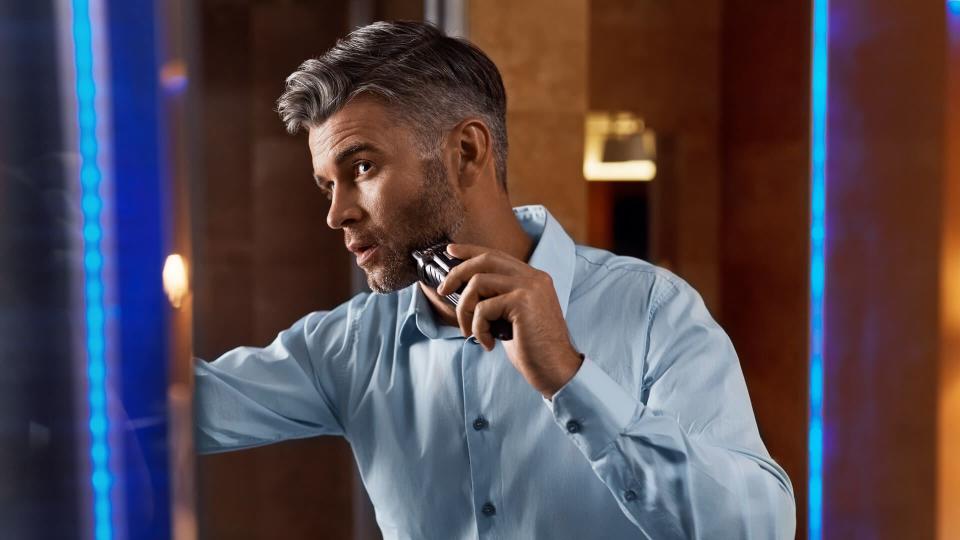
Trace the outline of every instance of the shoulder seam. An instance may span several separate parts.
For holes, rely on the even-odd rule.
[[[645,263],[644,268],[639,265],[633,267],[627,266],[612,267],[608,262],[599,262],[591,260],[580,253],[575,253],[578,258],[591,265],[604,268],[609,271],[620,271],[648,275],[652,275],[663,278],[677,289],[679,286],[676,282],[678,278],[673,275],[666,270],[656,266],[648,262],[636,259]],[[619,257],[615,255],[612,257]]]

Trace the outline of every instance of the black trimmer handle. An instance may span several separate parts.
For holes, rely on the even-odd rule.
[[[443,242],[422,250],[414,250],[412,255],[416,262],[419,280],[435,290],[447,275],[453,267],[463,262],[463,260],[451,256],[446,252],[447,242]],[[499,319],[492,322],[490,326],[491,334],[497,339],[504,341],[512,340],[512,325],[507,319]],[[458,305],[461,294],[465,288],[465,283],[455,292],[444,296],[454,306]]]

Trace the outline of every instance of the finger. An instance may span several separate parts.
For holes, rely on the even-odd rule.
[[[453,256],[462,259],[468,259],[487,252],[492,252],[499,251],[492,248],[473,244],[461,243],[451,243],[446,246],[446,251]]]
[[[491,322],[500,319],[510,319],[507,315],[510,309],[511,303],[515,301],[513,293],[508,293],[484,300],[478,303],[475,309],[472,326],[473,335],[486,351],[492,351],[495,346],[495,339],[490,330]]]
[[[458,290],[461,285],[469,281],[473,275],[480,273],[487,273],[507,275],[519,275],[530,270],[529,266],[515,258],[498,251],[493,250],[481,253],[463,261],[452,269],[438,288],[438,293],[443,295],[450,294]]]
[[[476,274],[471,278],[460,297],[456,310],[461,332],[464,336],[470,335],[476,305],[483,299],[493,297],[510,291],[519,286],[515,278],[498,274]]]

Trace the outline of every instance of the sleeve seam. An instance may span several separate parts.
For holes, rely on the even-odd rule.
[[[679,292],[679,287],[672,280],[666,280],[670,288],[661,290],[654,298],[651,304],[647,317],[645,327],[644,349],[642,358],[644,375],[641,381],[641,387],[645,386],[646,378],[646,372],[649,365],[649,354],[652,338],[652,328],[654,318],[665,301],[669,292],[671,292],[675,294]]]

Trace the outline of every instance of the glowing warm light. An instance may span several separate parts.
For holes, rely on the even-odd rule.
[[[160,71],[160,82],[163,88],[168,92],[177,94],[183,92],[186,88],[188,84],[188,77],[186,63],[182,60],[177,59],[170,61],[163,65]]]
[[[649,160],[636,160],[621,162],[605,162],[587,159],[584,164],[584,176],[591,181],[601,180],[624,181],[650,181],[656,176],[656,166],[654,162]]]
[[[656,176],[657,168],[652,158],[655,151],[655,141],[653,132],[646,129],[642,120],[628,113],[609,114],[605,113],[589,113],[586,118],[583,174],[588,181],[650,181]],[[620,160],[605,159],[604,150],[606,145],[613,141],[623,141],[628,138],[632,138],[639,143],[628,149],[641,155],[630,155],[638,159]]]
[[[167,257],[162,271],[163,287],[166,294],[171,304],[175,308],[180,308],[183,300],[189,292],[189,285],[185,262],[183,258],[178,254],[172,254]]]
[[[941,320],[938,421],[937,442],[937,539],[960,539],[960,514],[956,510],[960,505],[960,432],[957,428],[960,423],[960,0],[949,0],[947,4],[947,33],[948,37],[946,111],[946,171],[941,209],[942,223],[940,282],[940,304]]]

